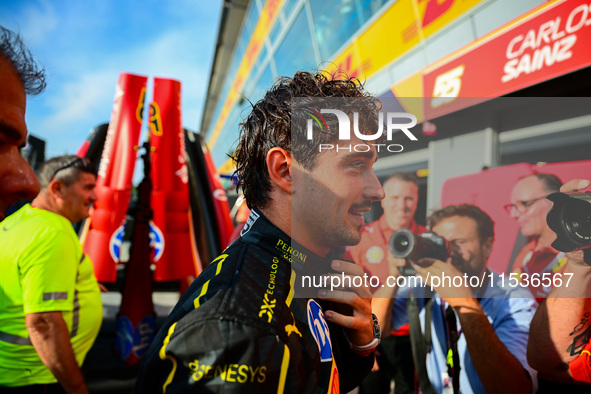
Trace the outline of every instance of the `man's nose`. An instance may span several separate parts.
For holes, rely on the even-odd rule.
[[[35,198],[39,192],[40,186],[33,170],[26,161],[20,154],[15,147],[9,154],[7,160],[3,163],[4,171],[0,170],[0,198],[9,199],[11,203],[21,200],[29,200]]]
[[[372,201],[379,201],[385,199],[385,193],[380,182],[379,181],[376,175],[372,171],[368,185],[365,189],[365,197]]]
[[[516,206],[511,206],[510,210],[510,214],[511,218],[516,219],[518,219],[521,214],[517,208]]]

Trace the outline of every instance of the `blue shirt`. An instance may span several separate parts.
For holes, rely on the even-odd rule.
[[[517,359],[528,373],[532,381],[532,392],[537,392],[537,373],[527,363],[526,354],[530,323],[537,308],[537,302],[526,288],[519,287],[515,288],[510,287],[507,277],[504,278],[504,288],[499,274],[493,272],[493,279],[488,282],[480,300],[481,306],[497,336],[504,345]],[[439,393],[453,392],[450,379],[446,385],[447,370],[446,357],[448,352],[447,331],[447,325],[445,317],[445,310],[448,304],[435,294],[432,306],[433,310],[431,327],[432,339],[432,346],[426,358],[427,371],[433,388]],[[459,320],[456,316],[459,339],[457,344],[460,361],[460,393],[486,393],[473,364],[467,346],[466,338],[463,334]],[[406,288],[400,290],[393,308],[393,324],[395,330],[407,323],[406,300],[410,289]],[[417,297],[431,297],[430,288],[421,287],[413,289]],[[425,329],[424,299],[419,298],[420,317],[423,333]],[[499,375],[499,379],[505,378]]]

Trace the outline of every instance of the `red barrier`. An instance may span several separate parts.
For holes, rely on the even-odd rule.
[[[146,87],[147,77],[125,73],[121,73],[118,81],[111,118],[98,171],[96,192],[98,199],[90,219],[90,227],[84,243],[84,250],[94,264],[96,278],[101,282],[116,282],[116,268],[120,241],[117,237],[119,228],[123,224],[127,211],[132,189],[132,180],[136,159],[136,150],[139,140]]]
[[[151,177],[153,185],[151,200],[151,204],[153,211],[153,225],[161,231],[163,237],[161,254],[157,251],[153,255],[153,261],[155,265],[154,280],[159,281],[181,280],[187,277],[196,275],[191,247],[189,227],[189,207],[188,174],[184,154],[184,133],[181,122],[181,83],[173,79],[155,78],[154,87],[153,102],[150,106],[149,124],[151,136]]]

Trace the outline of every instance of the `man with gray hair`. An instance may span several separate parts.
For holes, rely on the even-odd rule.
[[[45,74],[34,62],[31,55],[24,46],[19,36],[0,25],[0,86],[3,86],[0,90],[0,222],[4,219],[5,212],[14,203],[19,200],[31,199],[39,192],[39,185],[33,171],[20,154],[18,149],[25,144],[27,134],[27,128],[25,122],[26,94],[36,95],[45,89]]]
[[[528,287],[534,296],[539,299],[545,298],[550,290],[550,287],[538,286],[533,286],[531,278],[535,278],[538,275],[553,276],[558,272],[562,272],[567,261],[565,253],[560,252],[551,247],[551,243],[555,240],[556,236],[546,223],[546,217],[553,204],[545,197],[554,192],[558,192],[562,184],[559,178],[552,174],[536,173],[521,178],[514,187],[511,194],[511,203],[504,206],[506,210],[518,223],[522,234],[529,239],[529,243],[523,247],[517,256],[512,267],[512,272],[517,273],[521,282]]]
[[[88,393],[80,368],[98,333],[102,320],[102,309],[99,286],[94,275],[92,263],[84,253],[72,224],[88,217],[90,207],[96,199],[95,190],[96,181],[95,168],[86,160],[73,155],[65,155],[48,160],[39,171],[41,190],[35,199],[4,220],[0,238],[0,270],[2,277],[0,288],[4,300],[0,303],[0,391],[11,393]]]

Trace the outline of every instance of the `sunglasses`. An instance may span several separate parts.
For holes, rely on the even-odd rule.
[[[56,170],[54,172],[50,179],[50,181],[54,180],[56,176],[59,172],[67,169],[73,167],[78,166],[78,164],[82,164],[83,165],[78,167],[83,168],[91,166],[91,164],[89,160],[85,158],[77,157],[72,160],[64,165],[60,167]]]

